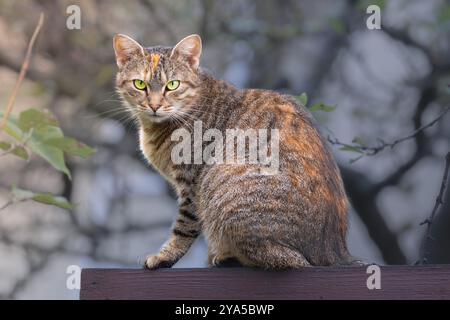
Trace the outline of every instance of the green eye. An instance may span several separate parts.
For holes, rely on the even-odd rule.
[[[132,81],[134,82],[133,83],[136,88],[140,90],[145,90],[147,86],[145,82],[141,80],[137,79]]]
[[[166,89],[170,91],[176,90],[179,86],[180,85],[180,81],[178,80],[173,80],[169,81],[166,85]]]

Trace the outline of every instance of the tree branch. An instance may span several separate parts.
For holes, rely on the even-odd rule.
[[[416,134],[414,138],[416,145],[416,149],[411,158],[399,167],[392,173],[373,186],[373,193],[377,194],[385,187],[396,184],[409,170],[429,152],[429,140],[422,130]],[[421,91],[420,98],[417,104],[414,114],[412,118],[415,130],[416,131],[422,127],[421,121],[424,113],[427,107],[436,97],[436,90],[431,85],[432,81],[425,81],[426,85]],[[428,77],[431,78],[432,74]]]
[[[434,125],[436,123],[450,110],[450,107],[446,107],[437,117],[430,122],[420,127],[404,137],[398,138],[391,142],[387,142],[381,139],[378,139],[379,143],[377,146],[367,146],[355,143],[345,143],[340,141],[336,138],[333,138],[330,136],[327,137],[328,142],[333,145],[338,145],[347,148],[360,151],[361,155],[353,161],[358,160],[364,156],[373,156],[377,154],[383,150],[387,148],[393,149],[396,145],[403,142],[414,138],[423,131]]]
[[[27,50],[19,75],[9,99],[7,105],[3,118],[0,124],[0,130],[3,130],[6,125],[9,115],[12,110],[20,87],[24,79],[28,69],[30,62],[33,47],[36,39],[42,27],[44,20],[44,14],[41,12],[38,23],[30,40]]]
[[[450,164],[450,150],[445,157],[446,162],[443,177],[441,183],[440,190],[431,213],[429,217],[424,221],[420,224],[422,225],[426,224],[427,226],[426,234],[421,246],[420,251],[420,259],[418,263],[423,264],[427,263],[426,255],[428,254],[427,249],[429,245],[429,241],[434,240],[431,236],[431,229],[435,215],[439,208],[443,203],[443,197],[445,190],[447,186],[447,181],[449,176]]]

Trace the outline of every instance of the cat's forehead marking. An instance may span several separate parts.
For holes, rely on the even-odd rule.
[[[155,77],[157,68],[161,58],[160,54],[153,53],[148,56],[148,60],[149,64],[148,63],[148,68],[147,72],[151,73],[150,74],[150,79],[152,79]]]
[[[152,63],[152,74],[155,74],[158,64],[160,60],[160,57],[162,57],[158,54],[153,54],[151,55]]]
[[[155,78],[157,69],[161,58],[160,54],[150,53],[152,54],[146,55],[146,66],[144,69],[144,75],[145,79],[149,82]]]

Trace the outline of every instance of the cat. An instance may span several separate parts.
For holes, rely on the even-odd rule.
[[[218,80],[199,66],[202,49],[201,37],[195,34],[186,37],[173,47],[156,46],[145,48],[128,36],[117,34],[112,41],[119,70],[116,79],[117,89],[126,107],[138,123],[140,148],[146,159],[174,188],[178,197],[179,211],[170,236],[159,252],[146,258],[145,267],[152,270],[172,266],[185,254],[199,235],[203,234],[208,244],[208,262],[211,267],[234,260],[243,266],[269,269],[293,269],[308,266],[348,265],[358,263],[349,253],[346,244],[348,202],[339,170],[310,113],[292,97],[272,91],[255,89],[239,90],[226,81]],[[183,128],[191,133],[195,122],[200,120],[205,129],[213,128],[225,134],[227,129],[270,129],[279,131],[279,164],[277,173],[265,173],[266,164],[250,163],[237,164],[219,163],[208,164],[174,163],[171,152],[177,142],[172,139],[173,131]]]

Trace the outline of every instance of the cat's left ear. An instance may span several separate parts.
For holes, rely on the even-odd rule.
[[[129,61],[134,57],[139,56],[144,57],[144,50],[142,46],[132,38],[122,34],[116,34],[113,39],[113,45],[116,57],[117,64],[120,69]]]
[[[170,57],[178,57],[186,60],[194,70],[198,68],[201,54],[202,50],[202,44],[200,36],[196,34],[188,36],[181,40],[173,49]]]

